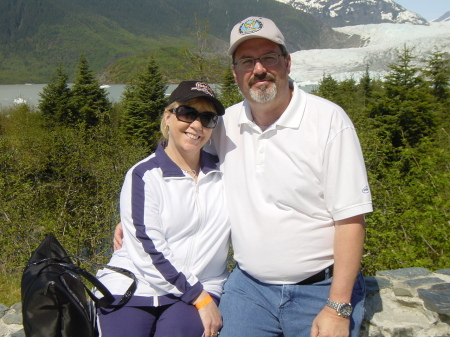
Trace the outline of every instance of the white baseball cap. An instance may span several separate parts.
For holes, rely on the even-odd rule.
[[[230,46],[228,52],[229,55],[232,55],[238,46],[243,42],[250,39],[255,38],[262,38],[270,40],[280,45],[283,45],[286,49],[284,36],[272,20],[266,18],[260,17],[248,17],[248,18],[236,24],[233,28],[230,35]]]

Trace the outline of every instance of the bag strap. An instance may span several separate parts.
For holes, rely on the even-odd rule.
[[[70,255],[63,257],[73,258],[90,264],[95,266],[112,270],[132,279],[132,283],[117,304],[112,304],[114,301],[114,297],[110,292],[96,277],[86,270],[71,263],[68,263],[60,259],[51,258],[47,258],[35,261],[31,261],[27,266],[40,264],[48,261],[48,263],[45,268],[52,266],[59,266],[69,271],[71,276],[76,277],[83,285],[87,293],[97,306],[108,309],[119,308],[128,302],[136,290],[137,286],[137,280],[135,275],[128,270],[123,268],[97,263],[84,258],[72,255]],[[96,297],[79,276],[80,276],[89,281],[104,297],[100,298]]]

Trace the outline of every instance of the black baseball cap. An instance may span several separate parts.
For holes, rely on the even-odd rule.
[[[168,104],[175,102],[184,102],[190,100],[194,98],[204,98],[212,102],[216,110],[218,115],[224,115],[225,109],[221,102],[217,99],[215,93],[211,88],[206,82],[198,81],[182,81],[178,86],[171,94],[169,98]]]

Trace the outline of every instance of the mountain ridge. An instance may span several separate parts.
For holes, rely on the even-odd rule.
[[[406,23],[418,25],[428,25],[427,20],[418,14],[408,10],[394,1],[390,0],[292,0],[276,0],[290,5],[299,10],[310,14],[333,27],[353,26],[357,25],[368,24],[395,23]]]
[[[210,22],[209,39],[214,42],[214,52],[225,58],[230,30],[235,23],[251,15],[274,17],[284,33],[290,50],[298,50],[329,46],[338,47],[348,45],[349,41],[344,34],[334,31],[328,26],[309,14],[297,11],[286,5],[273,0],[229,0],[225,2],[218,0],[192,0],[188,2],[180,0],[98,0],[94,1],[86,0],[2,0],[0,6],[0,83],[18,83],[29,82],[36,83],[47,81],[56,67],[61,64],[73,79],[77,60],[81,52],[85,53],[94,72],[101,74],[108,80],[108,71],[123,72],[125,77],[134,68],[138,67],[153,53],[170,79],[184,72],[179,67],[182,50],[196,47],[196,40],[192,33],[196,30],[196,18],[203,18]],[[116,64],[119,60],[128,65],[129,69],[118,69],[124,64]],[[130,79],[124,77],[123,82]]]
[[[450,10],[448,11],[436,19],[431,22],[449,22],[450,20]]]
[[[133,77],[133,73],[141,68],[150,55],[154,55],[164,74],[171,81],[185,79],[186,67],[181,63],[186,49],[196,49],[197,41],[193,33],[207,33],[210,48],[209,52],[223,58],[223,64],[230,62],[226,55],[230,30],[235,23],[251,15],[271,17],[283,32],[286,38],[288,50],[293,52],[302,50],[359,47],[362,42],[358,35],[350,36],[333,29],[331,24],[293,6],[298,0],[207,0],[191,0],[187,2],[183,0],[35,0],[3,0],[0,4],[0,83],[46,83],[57,67],[61,65],[69,76],[69,80],[73,80],[79,55],[83,53],[87,56],[91,68],[104,83],[126,83]],[[207,31],[197,31],[196,19],[210,23]],[[311,0],[317,3],[326,3],[329,9],[338,0]],[[353,6],[354,0],[341,0],[347,6]],[[340,12],[341,19],[347,20],[345,15]]]

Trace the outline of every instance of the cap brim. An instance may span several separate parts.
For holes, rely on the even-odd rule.
[[[201,92],[192,92],[192,93],[176,99],[173,101],[181,102],[188,101],[195,98],[202,98],[207,100],[211,102],[214,106],[218,115],[222,116],[225,112],[225,109],[221,102],[217,99],[208,95],[200,93]]]

